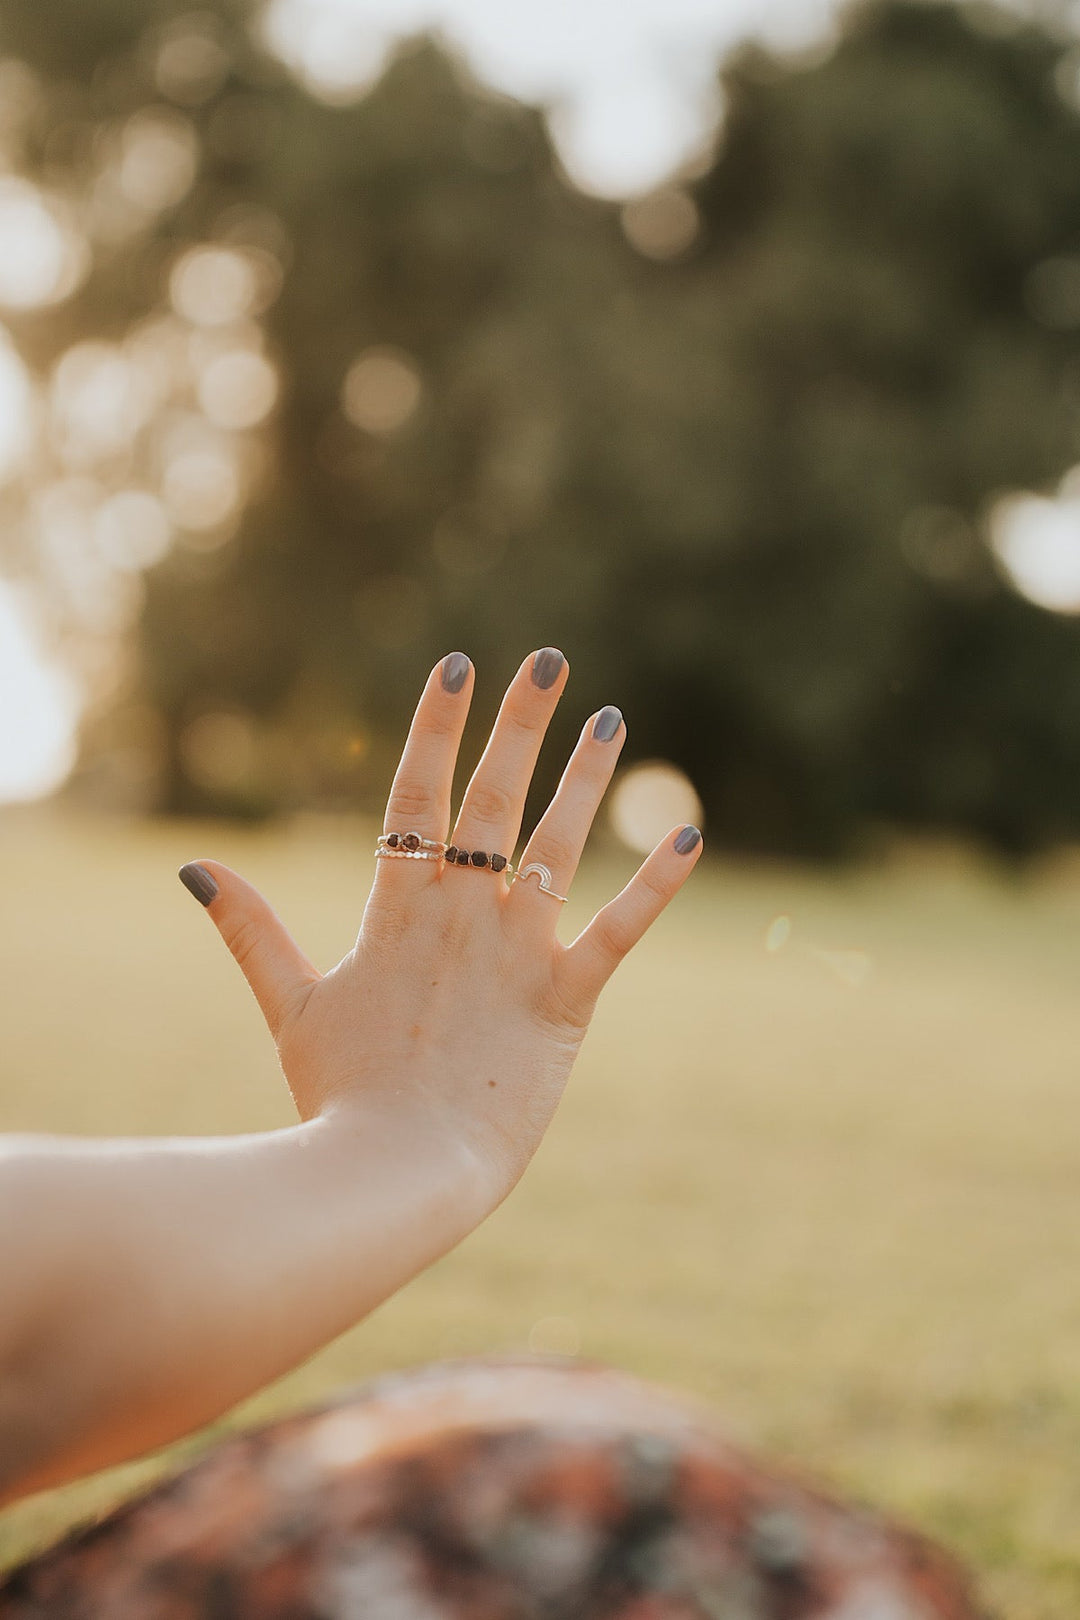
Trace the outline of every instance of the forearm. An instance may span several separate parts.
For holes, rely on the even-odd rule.
[[[102,1142],[12,1137],[0,1144],[0,1501],[111,1464],[192,1431],[315,1351],[461,1239],[493,1202],[470,1154],[431,1120],[400,1121],[356,1107],[274,1133],[241,1138]]]

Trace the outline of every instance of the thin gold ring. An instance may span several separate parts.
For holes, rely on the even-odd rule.
[[[537,875],[539,890],[563,903],[568,903],[568,897],[557,894],[551,886],[552,876],[550,869],[539,863],[530,863],[515,874],[515,880],[526,879],[533,874]]]

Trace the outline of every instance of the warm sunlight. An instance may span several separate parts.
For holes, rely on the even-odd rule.
[[[30,617],[13,587],[0,583],[0,802],[36,798],[49,792],[61,783],[73,765],[77,702],[72,684],[45,661],[30,632]]]

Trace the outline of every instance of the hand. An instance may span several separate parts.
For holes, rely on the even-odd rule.
[[[303,1122],[280,1130],[226,1138],[0,1138],[0,1227],[21,1233],[6,1262],[0,1329],[0,1501],[124,1459],[189,1432],[311,1355],[460,1241],[505,1195],[524,1169],[550,1120],[605,980],[686,878],[701,851],[697,829],[685,828],[662,841],[627,887],[565,949],[555,938],[560,903],[530,878],[512,884],[489,867],[381,858],[356,945],[335,969],[321,977],[255,890],[223,866],[204,861],[181,869],[184,882],[207,907],[250,983],[268,1022]],[[527,661],[511,684],[452,835],[459,848],[511,854],[541,741],[567,677],[563,656],[546,648]],[[385,829],[442,840],[450,821],[451,777],[473,686],[469,660],[452,653],[432,674],[419,704],[388,804]],[[625,736],[619,711],[607,708],[587,722],[558,790],[522,856],[550,868],[556,894],[566,894]]]
[[[428,1139],[433,1128],[453,1149],[469,1152],[487,1192],[480,1204],[492,1208],[519,1178],[552,1117],[604,983],[684,882],[703,848],[696,828],[681,828],[663,839],[622,892],[601,909],[571,946],[555,938],[561,904],[532,877],[510,883],[494,871],[433,860],[379,859],[356,945],[325,977],[311,965],[264,900],[236,874],[210,860],[182,869],[181,877],[205,904],[252,988],[274,1038],[285,1075],[302,1118],[357,1111],[361,1122],[375,1118],[404,1152],[415,1134]],[[543,738],[569,674],[563,654],[545,648],[525,661],[505,695],[495,726],[465,795],[450,841],[459,848],[511,855],[519,834],[526,796]],[[473,689],[473,667],[462,654],[450,654],[433,670],[419,702],[389,798],[383,830],[443,841],[451,824],[451,780]],[[546,865],[554,892],[566,896],[626,736],[621,714],[609,707],[587,720],[553,800],[528,842],[520,863]]]

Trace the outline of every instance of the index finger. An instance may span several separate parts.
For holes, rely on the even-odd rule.
[[[389,796],[383,826],[384,833],[418,832],[422,837],[444,841],[449,824],[454,769],[472,693],[474,674],[471,661],[461,652],[448,653],[431,672],[417,706]]]

